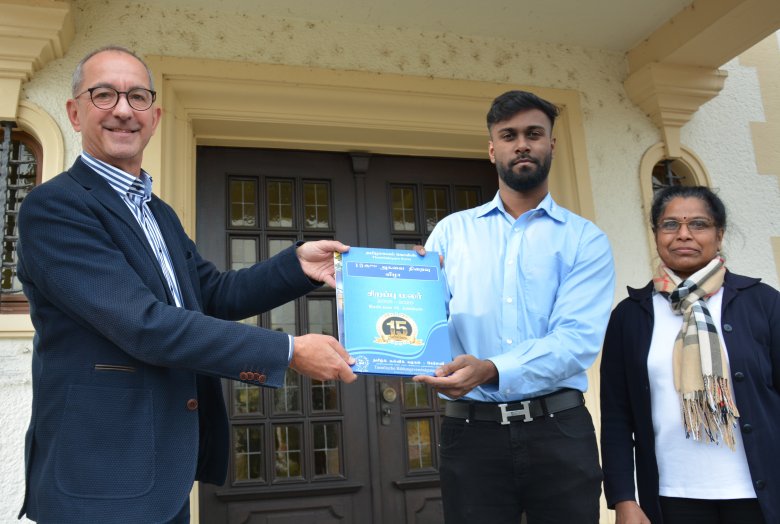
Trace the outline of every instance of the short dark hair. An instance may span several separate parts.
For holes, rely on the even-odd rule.
[[[147,72],[149,83],[149,89],[153,91],[154,87],[152,73],[149,67],[144,60],[132,51],[124,47],[116,45],[107,45],[94,50],[90,52],[82,58],[75,68],[72,78],[72,96],[74,97],[78,95],[83,83],[83,68],[85,63],[94,56],[103,52],[111,51],[123,53],[131,56],[138,60],[143,65]]]
[[[489,132],[493,125],[499,122],[507,120],[519,112],[535,109],[542,111],[549,119],[551,124],[551,130],[559,113],[558,107],[530,92],[517,90],[513,90],[504,93],[495,98],[487,114],[487,125]]]
[[[675,198],[697,198],[704,202],[710,216],[713,220],[717,228],[725,229],[727,221],[727,214],[724,203],[711,189],[705,186],[670,186],[659,190],[655,193],[651,209],[651,225],[654,232],[660,218],[670,201]]]

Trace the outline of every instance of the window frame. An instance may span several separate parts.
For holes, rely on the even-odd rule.
[[[42,183],[43,161],[43,147],[35,137],[15,126],[11,132],[11,142],[18,142],[24,145],[32,154],[35,159],[35,177],[34,188]],[[26,297],[23,293],[14,294],[0,293],[0,315],[19,314],[29,314],[29,304]],[[0,128],[0,140],[4,140],[5,128]],[[4,241],[5,237],[5,224],[3,224],[3,237],[0,241]],[[6,211],[7,209],[8,201],[6,201]]]

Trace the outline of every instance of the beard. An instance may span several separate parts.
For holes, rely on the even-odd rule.
[[[496,164],[498,173],[501,180],[512,189],[516,191],[524,192],[532,190],[540,186],[548,177],[552,159],[552,154],[548,153],[541,161],[530,157],[523,157],[529,159],[534,163],[530,165],[526,164],[521,167],[518,174],[513,171],[514,166],[510,163],[502,164]]]

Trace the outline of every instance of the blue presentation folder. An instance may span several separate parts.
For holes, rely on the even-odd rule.
[[[446,289],[437,252],[429,252],[423,257],[412,250],[399,250],[352,247],[346,254],[335,253],[337,313],[340,342],[356,360],[353,370],[357,373],[410,376],[419,375],[432,375],[435,369],[451,360],[445,298]]]

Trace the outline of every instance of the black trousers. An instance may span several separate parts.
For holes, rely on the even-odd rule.
[[[659,497],[664,524],[764,524],[765,522],[757,499],[708,500],[668,497]]]
[[[524,511],[528,524],[598,523],[602,474],[598,459],[596,436],[591,417],[584,405],[525,423],[518,421],[505,426],[495,422],[471,421],[447,417],[443,418],[440,449],[440,474],[445,520],[447,524],[469,523],[519,524]]]

